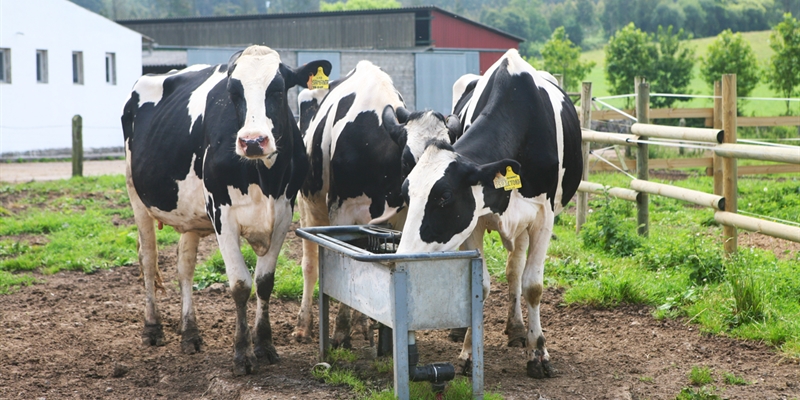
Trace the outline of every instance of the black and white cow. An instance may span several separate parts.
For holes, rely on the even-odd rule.
[[[304,133],[306,148],[310,161],[310,171],[301,191],[299,206],[302,226],[320,226],[362,224],[388,222],[397,227],[402,225],[404,204],[400,191],[403,179],[414,166],[428,140],[435,139],[449,142],[460,129],[457,118],[447,119],[437,112],[429,111],[409,113],[404,107],[403,98],[394,86],[390,76],[369,61],[361,61],[346,77],[331,84],[330,91],[326,95],[318,90],[301,92],[298,100],[309,105],[320,104]],[[312,321],[310,312],[313,290],[318,278],[318,246],[312,242],[304,241],[302,263],[304,278],[303,297],[294,336],[300,339],[311,336]],[[349,311],[344,307],[340,307],[332,342],[336,344],[346,344],[350,336]]]
[[[141,337],[146,345],[162,345],[163,331],[156,305],[155,291],[162,286],[157,260],[155,222],[172,226],[180,233],[178,271],[182,302],[181,347],[185,353],[199,352],[202,341],[197,327],[192,300],[192,282],[199,238],[212,233],[216,234],[236,308],[236,330],[234,342],[234,373],[238,375],[252,372],[258,358],[268,363],[277,362],[278,356],[273,345],[268,309],[268,302],[272,291],[277,257],[291,222],[293,203],[309,167],[300,133],[286,99],[287,89],[297,85],[306,86],[309,77],[321,66],[328,73],[332,65],[326,61],[316,61],[295,69],[283,65],[277,52],[265,46],[251,46],[233,56],[228,64],[195,66],[163,75],[147,75],[138,80],[124,108],[122,119],[127,161],[127,186],[139,234],[139,257],[146,288],[145,326]],[[239,237],[244,237],[258,256],[255,279],[258,302],[252,342],[245,311],[253,282],[240,250]]]
[[[516,335],[524,336],[529,358],[526,372],[533,378],[553,375],[540,322],[539,306],[543,290],[543,267],[555,217],[574,195],[579,184],[582,167],[580,125],[574,106],[564,92],[555,84],[550,75],[536,71],[512,48],[478,80],[467,78],[459,84],[466,89],[474,82],[470,94],[468,88],[453,104],[462,102],[463,136],[453,145],[441,141],[431,142],[404,183],[402,192],[410,205],[398,253],[409,253],[451,250],[463,244],[468,248],[481,248],[484,230],[498,230],[509,255],[507,269],[512,305],[508,326],[511,339]],[[517,189],[496,188],[495,179],[507,175],[508,167],[520,177],[521,187]],[[522,321],[520,296],[527,302],[529,321],[526,329]],[[468,335],[460,359],[469,360],[471,348]],[[489,292],[489,274],[484,268],[484,295]]]

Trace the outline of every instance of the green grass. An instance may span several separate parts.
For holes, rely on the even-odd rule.
[[[296,261],[286,257],[286,244],[284,244],[277,261],[273,291],[273,296],[284,299],[298,299],[302,298],[303,284],[302,268]],[[216,250],[207,260],[196,267],[193,286],[195,290],[201,290],[216,282],[227,283],[227,276],[225,272],[225,266],[220,251]],[[240,247],[246,263],[251,274],[255,268],[257,257],[250,246],[246,244]],[[317,287],[315,287],[314,296],[318,295]]]
[[[743,385],[741,386],[749,385],[752,383],[750,382],[744,378],[736,375],[732,373],[727,373],[727,372],[723,374],[724,382],[729,385]]]
[[[689,374],[689,380],[692,385],[700,386],[708,384],[714,382],[711,369],[706,367],[693,366]]]
[[[722,253],[721,227],[714,222],[712,211],[694,207],[679,201],[651,195],[650,218],[650,237],[635,248],[632,256],[622,257],[614,254],[614,250],[596,246],[574,234],[574,216],[563,214],[553,230],[558,239],[551,241],[545,266],[545,285],[565,287],[564,302],[586,304],[598,307],[611,307],[623,303],[652,305],[655,318],[683,318],[699,325],[702,331],[765,342],[778,348],[791,357],[800,357],[800,274],[800,254],[785,254],[780,260],[770,251],[740,248],[738,256],[728,259]],[[740,208],[754,210],[759,214],[789,220],[798,220],[800,179],[792,177],[781,180],[743,177],[739,180]],[[590,203],[591,212],[586,227],[601,221],[614,227],[595,226],[595,235],[601,236],[612,232],[619,237],[634,235],[635,218],[622,200],[613,200],[611,205],[596,195]],[[712,181],[709,177],[697,176],[675,182],[652,180],[706,192],[711,192]],[[630,179],[620,174],[592,174],[589,180],[612,186],[626,187]]]
[[[37,271],[48,275],[64,270],[81,270],[89,273],[98,269],[131,264],[136,261],[136,230],[134,226],[116,221],[132,217],[123,176],[101,176],[46,182],[38,182],[0,186],[0,193],[11,204],[4,208],[4,216],[0,221],[0,270],[11,272],[24,271]],[[178,236],[170,227],[156,234],[160,244],[169,244],[177,242]],[[6,287],[0,282],[0,288]]]
[[[605,77],[605,54],[603,48],[582,53],[581,61],[595,61],[596,65],[584,80],[592,82],[592,95],[598,97],[611,95],[609,85]],[[691,93],[683,94],[712,95],[714,90],[701,79],[699,71],[699,58],[706,55],[708,47],[716,38],[709,37],[690,41],[689,46],[695,48],[696,62],[693,72],[693,78],[690,85]],[[748,116],[776,116],[785,114],[785,102],[777,101],[749,100],[743,104],[742,114]],[[767,44],[769,36],[771,31],[759,31],[757,32],[742,32],[743,38],[750,43],[760,63],[766,63],[774,52]],[[756,97],[778,98],[784,96],[779,93],[769,89],[766,83],[760,82],[748,97]],[[695,99],[688,102],[677,102],[673,107],[690,108],[700,108],[713,107],[713,101],[709,99]],[[800,115],[800,102],[793,102],[791,106],[792,115]],[[624,100],[611,100],[607,102],[617,107],[624,107]]]
[[[35,278],[29,274],[23,273],[13,273],[0,270],[0,294],[6,294],[11,293],[17,290],[21,287],[30,285],[35,282]]]
[[[680,393],[676,396],[676,400],[719,400],[723,399],[716,393],[715,394],[716,388],[712,386],[704,386],[704,387],[697,389],[686,387],[682,389]]]

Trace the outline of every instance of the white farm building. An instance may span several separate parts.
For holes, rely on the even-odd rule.
[[[84,149],[88,154],[109,149],[117,153],[123,145],[120,117],[123,105],[142,69],[142,38],[140,34],[66,0],[0,0],[0,158],[10,159],[52,155],[60,153],[67,154],[71,146],[71,122],[74,115],[82,115]]]

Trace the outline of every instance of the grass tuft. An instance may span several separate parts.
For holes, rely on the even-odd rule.
[[[752,383],[742,377],[740,377],[732,373],[727,373],[727,372],[723,374],[724,380],[725,383],[729,385],[749,385]]]
[[[689,380],[692,385],[699,386],[709,384],[714,381],[711,369],[707,367],[693,366],[689,374]]]

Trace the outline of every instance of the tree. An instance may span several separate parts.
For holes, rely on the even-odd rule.
[[[745,97],[751,93],[759,81],[759,69],[756,57],[749,43],[743,39],[741,33],[733,34],[729,28],[718,35],[716,40],[709,46],[706,56],[700,58],[700,72],[704,81],[712,88],[715,81],[720,80],[723,74],[737,74],[737,96]]]
[[[485,9],[482,14],[481,19],[482,23],[495,28],[523,38],[528,38],[530,34],[529,21],[526,16],[514,10],[507,8],[502,10],[490,9]]]
[[[791,98],[795,92],[795,88],[800,87],[800,21],[792,17],[792,13],[786,13],[782,22],[776,25],[770,36],[770,47],[775,51],[766,68],[765,80],[770,88],[779,92],[786,98]],[[786,100],[786,115],[790,115],[790,102]]]
[[[651,36],[637,28],[632,22],[618,31],[610,38],[605,50],[606,71],[605,69],[606,80],[610,83],[612,94],[627,94],[634,93],[634,78],[639,75],[651,79],[656,76],[653,70],[654,62],[658,57],[658,50],[651,40]],[[630,107],[630,99],[628,99],[628,107]]]
[[[595,6],[591,0],[576,0],[575,6],[576,10],[576,19],[577,23],[581,24],[587,27],[594,25],[596,19],[595,14]]]
[[[344,1],[341,1],[330,3],[324,1],[320,1],[320,11],[336,11],[355,10],[378,9],[398,8],[402,5],[396,0],[348,0]]]
[[[541,51],[544,60],[543,69],[554,74],[562,74],[564,81],[565,89],[576,89],[579,83],[591,70],[595,66],[595,62],[580,62],[581,49],[571,42],[563,27],[558,27],[553,33],[551,39],[546,42]]]
[[[694,49],[686,46],[686,40],[691,40],[691,34],[686,34],[682,28],[677,33],[673,33],[673,27],[669,26],[666,30],[659,26],[658,31],[655,37],[658,47],[658,56],[654,63],[654,69],[655,74],[651,79],[653,88],[656,92],[669,93],[689,94],[689,87],[692,77],[692,71],[694,64]],[[654,107],[670,107],[676,101],[688,101],[690,98],[658,97],[652,97],[651,102]]]

